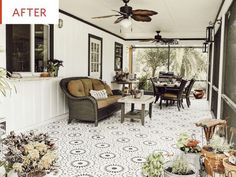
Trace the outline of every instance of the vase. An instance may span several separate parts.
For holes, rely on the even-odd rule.
[[[194,165],[196,169],[196,173],[198,174],[200,169],[200,154],[198,153],[186,153],[185,156],[186,154],[186,158],[190,164],[194,164]]]
[[[58,77],[58,74],[59,68],[56,68],[54,72],[54,77]]]
[[[49,72],[49,76],[51,77],[55,77],[55,72]]]

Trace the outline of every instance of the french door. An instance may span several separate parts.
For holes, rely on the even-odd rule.
[[[89,50],[88,57],[89,55],[89,60],[88,67],[89,65],[88,72],[89,70],[88,75],[94,78],[97,78],[102,79],[102,38],[89,34]]]

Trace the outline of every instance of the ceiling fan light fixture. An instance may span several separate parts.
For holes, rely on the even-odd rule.
[[[127,28],[131,26],[132,24],[132,22],[130,18],[125,18],[127,19],[122,20],[120,23],[121,26],[125,28]]]

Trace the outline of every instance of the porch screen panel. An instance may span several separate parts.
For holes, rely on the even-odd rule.
[[[226,25],[227,23],[226,32],[226,40],[225,47],[226,55],[225,53],[224,74],[224,94],[232,100],[232,101],[236,103],[236,3],[235,1],[230,10],[230,15],[226,16]]]
[[[224,57],[223,78],[223,117],[226,118],[227,116],[228,124],[228,125],[232,127],[236,127],[236,24],[236,1],[234,1],[226,15],[225,42],[225,53]]]
[[[218,100],[218,92],[213,89],[212,90],[212,96],[211,100],[212,98],[211,102],[212,100],[211,106],[211,110],[213,113],[215,117],[216,118],[217,118],[217,114]]]
[[[215,87],[219,88],[219,65],[220,55],[220,51],[221,35],[221,28],[220,26],[215,36],[214,55],[213,70],[213,84]]]

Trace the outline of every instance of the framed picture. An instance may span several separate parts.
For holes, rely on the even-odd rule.
[[[96,78],[102,79],[102,57],[103,45],[103,41],[100,37],[90,34],[88,36],[88,71],[88,76],[90,76]]]
[[[119,43],[115,42],[114,52],[115,50],[114,57],[114,70],[117,71],[124,69],[123,68],[123,45]]]

